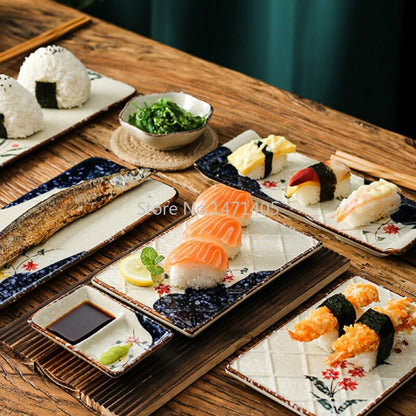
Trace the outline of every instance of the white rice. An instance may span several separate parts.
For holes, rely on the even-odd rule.
[[[171,285],[184,289],[189,288],[200,289],[213,287],[222,282],[225,275],[225,271],[216,269],[208,265],[192,263],[188,264],[183,264],[179,263],[171,266],[169,273],[169,276]]]
[[[36,81],[54,83],[56,83],[56,97],[58,108],[70,108],[77,107],[86,102],[89,96],[91,83],[87,70],[80,60],[76,57],[68,50],[59,46],[51,45],[46,47],[41,47],[27,57],[21,66],[17,81],[30,91],[34,95],[36,95]]]
[[[30,136],[43,128],[43,116],[41,108],[33,95],[28,90],[18,83],[13,78],[0,73],[0,113],[4,117],[3,122],[8,138],[24,138]]]
[[[369,372],[370,371],[377,365],[377,358],[378,350],[374,350],[376,351],[369,352],[365,352],[357,354],[347,360],[350,363],[359,367],[363,368],[365,372]]]
[[[339,338],[339,329],[337,328],[324,334],[317,338],[317,339],[313,340],[313,343],[324,350],[329,353],[333,352],[332,343]]]
[[[339,223],[342,228],[355,228],[366,225],[377,220],[388,216],[396,212],[400,206],[401,199],[399,193],[389,195],[384,198],[376,199],[354,209],[344,220]],[[348,199],[345,199],[341,202],[340,207],[344,204],[348,204]]]

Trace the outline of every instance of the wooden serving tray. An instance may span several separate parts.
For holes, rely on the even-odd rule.
[[[190,338],[175,332],[173,339],[150,357],[118,379],[112,379],[42,336],[27,325],[28,316],[24,316],[0,331],[0,342],[3,347],[19,355],[25,363],[32,366],[86,405],[101,414],[123,416],[135,414],[148,415],[155,411],[219,363],[319,291],[349,268],[349,260],[325,248],[323,248],[268,285],[266,290],[260,290],[244,303],[239,305],[195,338]]]

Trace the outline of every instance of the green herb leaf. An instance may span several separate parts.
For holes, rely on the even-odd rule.
[[[159,266],[146,266],[147,269],[151,274],[156,276],[162,274],[164,271],[163,267]]]
[[[151,247],[147,247],[143,249],[141,253],[141,260],[144,265],[155,265],[155,260],[158,256],[158,255],[155,249]]]
[[[163,267],[157,265],[166,257],[158,254],[154,248],[150,247],[145,247],[141,253],[141,262],[145,265],[147,270],[151,273],[152,277],[162,274],[164,271]]]

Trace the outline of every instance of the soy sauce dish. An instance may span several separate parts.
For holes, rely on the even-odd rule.
[[[208,103],[183,92],[165,92],[136,96],[127,103],[119,115],[119,121],[123,129],[133,138],[139,140],[143,143],[156,149],[166,151],[178,149],[192,143],[202,135],[213,112],[212,106]],[[138,111],[143,113],[143,117],[135,117]]]
[[[173,335],[169,330],[144,315],[136,312],[89,285],[78,287],[40,309],[27,321],[29,325],[42,334],[111,377],[118,377],[170,340]]]

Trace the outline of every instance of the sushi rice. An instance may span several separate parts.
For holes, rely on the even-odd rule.
[[[70,108],[77,107],[86,102],[89,96],[91,84],[87,70],[80,60],[76,57],[68,50],[62,47],[54,45],[39,48],[39,49],[27,56],[20,69],[17,81],[31,92],[36,98],[38,85],[48,83],[56,86],[56,103],[57,108]],[[40,104],[46,107],[54,107],[49,105]]]
[[[4,74],[0,74],[0,121],[4,129],[6,137],[0,138],[24,138],[32,135],[42,129],[44,125],[43,120],[43,116],[41,108],[33,95],[13,78]]]

